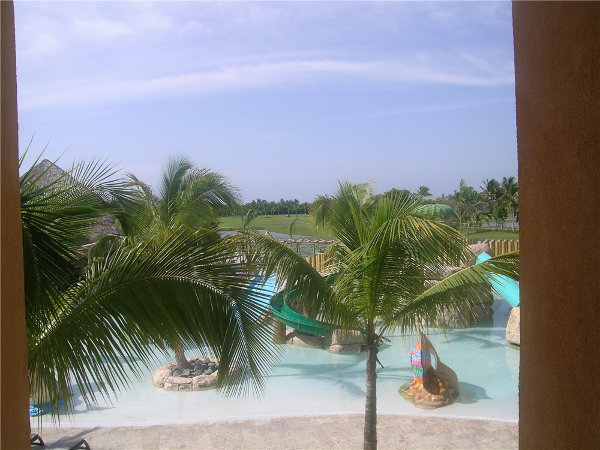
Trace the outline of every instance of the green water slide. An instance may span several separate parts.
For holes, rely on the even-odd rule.
[[[294,301],[295,295],[295,289],[292,289],[291,293],[286,297],[282,291],[277,293],[270,298],[269,303],[269,307],[274,317],[286,325],[304,333],[321,336],[331,336],[333,329],[332,325],[316,319],[312,319],[294,311],[288,306],[288,302]],[[335,276],[334,275],[326,277],[327,282],[332,286]]]

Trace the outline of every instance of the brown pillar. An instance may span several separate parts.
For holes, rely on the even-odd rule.
[[[519,154],[521,279],[520,449],[554,449],[599,448],[600,441],[600,129],[600,2],[522,2],[513,2],[518,150]]]
[[[18,168],[18,136],[16,69],[13,1],[1,1],[0,11],[1,29],[1,123],[0,140],[1,144],[0,165],[0,338],[0,412],[1,416],[0,445],[1,449],[29,449],[29,423],[28,408],[29,390],[26,341],[22,246]]]

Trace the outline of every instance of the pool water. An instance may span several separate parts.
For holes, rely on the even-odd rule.
[[[194,422],[263,417],[364,413],[365,391],[365,354],[333,354],[324,350],[303,348],[286,345],[280,363],[268,381],[264,397],[260,401],[253,398],[224,398],[215,391],[171,392],[154,387],[151,380],[153,368],[145,373],[144,378],[119,395],[112,403],[102,401],[91,410],[87,410],[79,395],[73,417],[61,416],[62,426],[124,426]],[[410,350],[418,340],[418,336],[388,336],[392,341],[379,352],[379,358],[385,369],[378,366],[377,389],[378,412],[385,414],[416,415],[487,419],[518,423],[518,387],[519,351],[505,345],[505,329],[511,307],[505,301],[495,303],[494,323],[437,334],[430,332],[429,337],[443,362],[454,370],[458,377],[461,396],[459,402],[449,406],[429,411],[420,410],[402,398],[398,392],[400,386],[413,378],[410,363]],[[49,416],[43,416],[44,423],[51,420]],[[74,386],[72,392],[79,394]],[[38,419],[32,418],[32,425]]]

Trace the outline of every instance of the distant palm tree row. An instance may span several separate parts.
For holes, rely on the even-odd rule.
[[[480,226],[485,223],[495,222],[496,227],[504,225],[504,221],[510,216],[512,220],[512,230],[514,231],[519,218],[518,180],[513,176],[503,178],[502,182],[492,179],[485,179],[479,191],[466,183],[464,179],[460,182],[459,189],[452,194],[445,194],[434,201],[447,204],[453,209],[458,219],[460,227],[469,226]]]
[[[452,194],[445,194],[435,199],[427,186],[422,186],[416,191],[393,188],[381,194],[373,194],[374,199],[385,197],[408,198],[420,198],[426,203],[441,203],[449,205],[457,216],[454,224],[459,228],[476,226],[480,227],[484,224],[494,223],[497,227],[504,227],[504,222],[510,216],[513,232],[519,216],[518,180],[513,176],[503,178],[501,182],[494,179],[483,180],[479,190],[467,184],[465,180],[461,180],[459,188]],[[301,213],[308,214],[312,204],[308,202],[301,203],[296,199],[286,200],[282,199],[278,202],[261,199],[257,199],[243,205],[243,210],[237,212],[244,215],[253,209],[257,214],[268,215],[288,215]],[[319,204],[320,196],[316,197],[315,204]]]
[[[298,199],[291,199],[287,200],[281,199],[277,202],[273,201],[269,201],[259,198],[243,205],[243,214],[247,214],[252,208],[263,215],[287,215],[303,213],[307,215],[310,204],[309,202],[300,203]]]

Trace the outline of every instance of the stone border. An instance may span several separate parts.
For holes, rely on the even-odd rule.
[[[198,391],[211,389],[216,387],[218,372],[217,370],[208,375],[197,375],[193,377],[188,377],[178,376],[174,373],[177,366],[176,362],[170,362],[158,368],[153,375],[152,380],[154,386],[170,391]],[[215,357],[206,358],[199,356],[189,357],[188,360],[192,365],[198,360],[205,362],[213,363],[218,370],[218,361]]]

